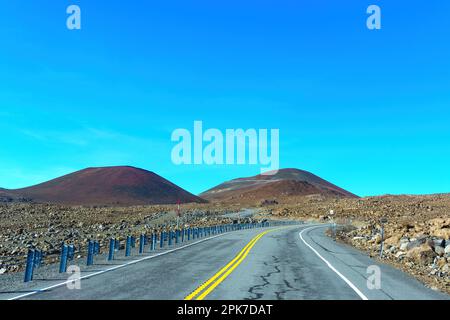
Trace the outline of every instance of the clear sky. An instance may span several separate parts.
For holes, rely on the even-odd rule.
[[[306,169],[358,195],[450,192],[450,1],[404,1],[244,0],[166,0],[162,1],[64,0],[2,0],[0,11],[0,187],[15,188],[29,186],[89,166],[132,165],[153,171],[196,194],[226,180],[259,173],[259,166],[175,166],[171,160],[171,132],[178,127],[192,129],[194,120],[202,120],[206,128],[280,128],[280,166]],[[375,3],[382,8],[382,30],[371,31],[366,28],[366,7]],[[80,5],[82,12],[82,30],[71,31],[66,28],[66,7],[71,4]]]

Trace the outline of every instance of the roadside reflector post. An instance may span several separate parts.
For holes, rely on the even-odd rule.
[[[157,235],[156,233],[152,233],[152,237],[151,250],[155,250],[156,248]]]
[[[140,236],[139,245],[139,254],[143,254],[144,250],[144,243],[145,245],[144,241],[145,237],[142,233]]]
[[[171,229],[168,234],[169,238],[168,239],[168,245],[171,246],[172,244],[172,237],[173,235]]]
[[[28,250],[28,251],[26,267],[25,274],[24,282],[28,282],[32,281],[33,277],[34,266],[34,262],[35,250],[31,249]]]
[[[126,243],[126,247],[125,256],[130,256],[131,250],[131,246],[132,240],[131,236],[127,236]]]
[[[94,241],[94,255],[96,255],[100,254],[100,243],[98,241]]]
[[[380,259],[384,258],[383,257],[384,243],[384,224],[387,223],[387,218],[384,217],[380,219],[381,229],[381,236],[380,253]]]
[[[94,244],[90,239],[88,243],[88,247],[87,264],[88,266],[93,265],[94,248]]]
[[[69,245],[68,250],[68,261],[72,261],[74,258],[75,251],[75,247],[72,243],[72,245]]]
[[[59,273],[65,273],[67,270],[68,249],[68,246],[63,243],[61,247],[60,265],[59,269]]]
[[[114,259],[115,243],[115,239],[112,238],[110,239],[109,248],[108,261],[110,261]]]
[[[42,251],[36,249],[35,252],[34,258],[33,261],[33,267],[35,268],[39,268],[41,265],[42,255]]]

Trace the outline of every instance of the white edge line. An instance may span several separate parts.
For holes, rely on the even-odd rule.
[[[127,263],[109,268],[104,270],[92,273],[81,277],[75,280],[81,280],[89,278],[112,271],[143,261],[154,258],[174,252],[209,240],[229,234],[229,232],[203,239],[193,243],[167,251],[159,253],[155,255],[149,256],[139,259],[127,262]],[[74,282],[74,279],[68,280],[64,282],[53,285],[45,288],[39,289],[14,297],[5,300],[16,300],[45,291],[59,287]]]
[[[350,288],[354,290],[362,300],[369,300],[355,285],[342,274],[329,262],[323,257],[318,253],[318,251],[305,241],[302,235],[305,231],[311,230],[319,227],[311,227],[303,230],[298,234],[300,238],[306,246],[310,248],[320,259],[326,263],[329,268],[333,271],[343,280],[348,284]]]

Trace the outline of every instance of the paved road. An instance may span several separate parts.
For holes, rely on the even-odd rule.
[[[25,299],[182,299],[191,295],[192,300],[198,298],[203,294],[205,299],[412,299],[448,299],[448,296],[428,289],[418,282],[405,274],[389,266],[376,263],[361,253],[349,247],[336,243],[324,235],[325,226],[302,225],[278,228],[244,230],[228,233],[179,250],[154,257],[147,256],[146,260],[131,264],[108,272],[103,271],[111,266],[96,266],[99,274],[90,278],[81,280],[81,290],[70,290],[64,285],[23,297]],[[381,271],[381,289],[370,290],[367,286],[367,266],[378,265]],[[18,293],[11,292],[7,294],[0,294],[0,298],[18,297]],[[61,282],[45,279],[47,287]],[[115,260],[119,266],[132,260]],[[258,238],[259,233],[269,231]],[[42,287],[44,283],[37,283]]]

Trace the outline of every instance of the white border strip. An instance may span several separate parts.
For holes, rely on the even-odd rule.
[[[319,227],[312,227],[302,230],[299,234],[300,238],[306,246],[312,250],[320,259],[326,263],[329,268],[333,271],[343,280],[348,284],[350,288],[354,290],[362,300],[369,300],[354,284],[343,275],[335,268],[327,260],[318,253],[318,251],[305,241],[302,235],[306,231],[314,229]]]

